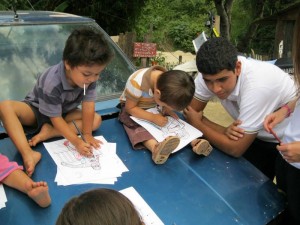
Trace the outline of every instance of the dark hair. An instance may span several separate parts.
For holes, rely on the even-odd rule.
[[[193,78],[185,72],[180,70],[171,70],[161,74],[158,79],[156,86],[158,90],[160,90],[161,94],[160,101],[161,101],[172,107],[176,110],[183,110],[191,101],[194,95],[195,89],[195,84]]]
[[[75,67],[81,65],[91,65],[95,64],[102,65],[108,64],[108,63],[112,58],[114,54],[110,48],[108,43],[105,39],[102,33],[91,28],[86,27],[82,27],[73,31],[67,39],[63,53],[63,60],[67,62],[71,67]]]
[[[237,58],[238,53],[237,50],[227,39],[221,37],[219,38],[212,38],[205,42],[200,48],[197,53],[196,58],[196,63],[198,71],[206,75],[212,75],[216,74],[225,69],[229,70],[234,72],[236,66]]]
[[[63,208],[56,222],[56,225],[121,225],[142,225],[143,223],[139,215],[131,201],[121,193],[117,191],[110,189],[100,188],[102,189],[97,189],[88,191],[84,193],[77,197],[75,197],[68,201]]]

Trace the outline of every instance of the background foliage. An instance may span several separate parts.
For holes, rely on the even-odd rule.
[[[93,18],[106,30],[109,35],[117,35],[122,32],[131,31],[135,31],[139,42],[146,40],[157,43],[160,50],[169,51],[175,50],[190,51],[195,51],[191,41],[204,30],[208,35],[211,33],[210,28],[204,25],[209,19],[209,13],[216,14],[221,14],[222,22],[222,29],[229,29],[229,35],[227,37],[236,45],[241,52],[248,52],[252,49],[261,54],[272,54],[275,28],[274,25],[262,25],[256,21],[262,18],[270,15],[300,0],[184,0],[92,0],[2,0],[0,3],[0,10],[11,10],[14,4],[18,10],[24,9],[49,10],[67,12]]]

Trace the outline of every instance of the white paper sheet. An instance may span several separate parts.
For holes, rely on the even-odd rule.
[[[158,142],[162,142],[166,137],[171,136],[178,136],[180,139],[180,143],[177,148],[172,152],[176,152],[181,149],[187,145],[193,140],[202,136],[204,134],[203,133],[189,124],[184,121],[180,119],[177,120],[169,116],[168,117],[168,122],[164,127],[160,127],[148,121],[139,119],[135,117],[131,116],[132,119],[139,124],[149,131]],[[156,108],[152,108],[147,110],[155,114],[159,113],[158,112]]]
[[[103,136],[99,136],[94,138],[96,138],[102,141],[103,143],[99,149],[94,149],[93,154],[94,156],[90,158],[80,155],[71,143],[65,139],[51,142],[44,142],[44,145],[47,150],[52,158],[55,162],[57,166],[57,175],[55,181],[60,185],[68,185],[75,184],[90,183],[113,184],[117,180],[116,178],[121,176],[122,173],[128,171],[127,167],[123,163],[117,155],[116,152],[116,143],[109,143],[105,140]]]
[[[6,207],[7,198],[5,192],[3,185],[4,184],[0,184],[0,209]]]
[[[122,193],[124,195],[132,202],[136,209],[139,213],[142,218],[145,225],[165,225],[146,202],[140,195],[133,187],[129,187],[120,191],[120,193]]]

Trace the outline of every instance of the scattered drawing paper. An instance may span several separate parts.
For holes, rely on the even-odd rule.
[[[117,181],[117,177],[120,177],[123,172],[127,172],[128,170],[116,153],[116,143],[109,143],[105,140],[103,136],[98,136],[97,139],[102,141],[101,147],[98,149],[94,149],[93,153],[93,157],[86,157],[79,154],[75,148],[68,140],[64,139],[56,141],[50,142],[44,142],[44,146],[56,164],[57,166],[57,174],[55,180],[59,185],[66,185],[88,183],[115,184],[113,183]]]
[[[187,145],[193,140],[203,135],[203,133],[189,124],[184,121],[180,119],[177,120],[172,117],[168,116],[168,122],[164,127],[160,127],[148,121],[139,119],[135,117],[131,116],[132,119],[139,124],[149,131],[158,142],[162,142],[166,137],[171,136],[178,136],[180,139],[180,143],[178,147],[173,151],[173,153],[181,149]],[[153,108],[146,110],[155,114],[159,113],[156,108]]]
[[[5,192],[4,188],[2,184],[0,184],[0,209],[6,207],[7,198]]]
[[[140,195],[133,187],[129,187],[120,191],[120,193],[121,193],[127,197],[133,204],[140,215],[145,225],[165,225],[146,202]]]

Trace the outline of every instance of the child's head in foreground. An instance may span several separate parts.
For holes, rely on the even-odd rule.
[[[189,105],[194,95],[195,89],[195,84],[193,78],[185,72],[180,70],[172,70],[165,72],[161,75],[160,75],[156,83],[156,87],[155,100],[159,105],[171,107],[173,109],[178,111],[182,110]]]
[[[57,220],[56,225],[144,225],[139,215],[131,201],[129,199],[119,192],[111,189],[107,189],[101,188],[102,189],[97,189],[86,192],[77,197],[73,198],[66,203],[59,216]]]
[[[236,67],[237,57],[238,53],[236,48],[231,42],[224,38],[220,37],[221,38],[212,38],[205,42],[200,48],[197,53],[196,58],[196,63],[198,71],[206,75],[214,75],[225,69],[229,71],[234,71]]]

